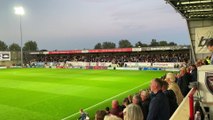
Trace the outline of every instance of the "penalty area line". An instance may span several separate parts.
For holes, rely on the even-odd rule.
[[[141,87],[151,82],[149,81],[146,82],[140,85],[129,90],[123,92],[112,97],[98,103],[89,107],[84,109],[86,111],[90,110],[91,109],[104,103],[116,98],[117,97],[127,93],[133,90]],[[73,117],[74,116],[80,113],[78,112],[75,113],[70,115],[66,117],[61,119],[62,120],[66,120]]]

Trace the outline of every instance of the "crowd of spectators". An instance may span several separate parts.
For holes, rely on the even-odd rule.
[[[156,78],[151,81],[150,88],[145,90],[142,90],[132,96],[130,95],[123,99],[123,102],[120,104],[118,100],[112,100],[111,109],[110,107],[110,110],[108,106],[106,110],[99,110],[97,111],[95,116],[95,120],[167,120],[170,118],[181,103],[190,90],[189,85],[190,82],[196,82],[197,80],[197,67],[196,65],[192,65],[188,67],[182,67],[178,73],[172,73],[170,72],[160,78]]]
[[[88,62],[113,62],[117,63],[122,62],[188,62],[189,58],[190,59],[189,55],[190,57],[189,53],[151,53],[147,54],[137,53],[126,53],[120,54],[122,53],[110,54],[104,54],[100,53],[102,54],[81,54],[63,55],[39,55],[35,56],[33,61],[40,62],[64,62],[69,61]]]
[[[98,110],[95,115],[95,120],[167,120],[171,117],[183,100],[187,95],[190,90],[189,85],[190,82],[197,82],[197,67],[209,64],[213,64],[213,53],[212,55],[203,60],[199,60],[194,64],[187,67],[182,67],[178,73],[172,73],[170,72],[160,78],[155,78],[151,81],[150,88],[146,90],[142,90],[138,93],[132,96],[130,95],[123,100],[121,105],[118,100],[112,100],[111,108],[108,107],[104,110]],[[122,60],[126,62],[144,62],[143,60],[150,62],[174,62],[177,60],[184,60],[190,55],[184,54],[170,54],[172,55],[164,54],[158,54],[154,55],[129,55],[131,56],[126,55],[106,56],[89,56],[75,57],[79,60],[86,60],[87,63],[92,61],[97,62],[96,60],[101,60],[109,62],[116,58],[120,58],[117,60]],[[207,46],[210,51],[213,52],[213,41],[212,39]],[[86,119],[81,119],[84,120]]]

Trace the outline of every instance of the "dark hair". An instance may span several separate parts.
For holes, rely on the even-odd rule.
[[[98,110],[97,112],[96,110],[95,120],[104,120],[105,115],[107,115],[106,111],[102,110]]]
[[[155,78],[154,80],[158,85],[161,89],[162,86],[162,80],[159,78]]]
[[[123,99],[123,103],[125,103],[130,104],[130,102],[128,98],[127,97]]]
[[[108,111],[111,109],[108,107],[106,107],[105,110]]]
[[[212,46],[213,46],[213,38],[211,38],[207,43],[207,47]]]
[[[166,76],[166,74],[162,76],[161,75],[161,80],[165,80]]]
[[[194,64],[192,65],[191,66],[195,69],[193,70],[197,70],[197,66]]]
[[[166,89],[168,89],[168,83],[166,81],[162,81],[162,86],[165,86]]]

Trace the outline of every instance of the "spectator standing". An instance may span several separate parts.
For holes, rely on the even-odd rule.
[[[122,118],[122,110],[119,104],[118,100],[113,100],[112,103],[112,107],[110,111],[110,114],[114,115],[118,117]]]
[[[192,82],[198,81],[197,80],[197,69],[196,65],[191,65],[191,69],[190,73],[192,78]]]
[[[147,120],[168,120],[169,118],[170,113],[168,99],[162,91],[161,89],[162,85],[162,80],[158,78],[155,78],[155,79],[151,81],[151,86],[150,86],[152,93],[153,91],[153,96],[150,102],[149,108],[149,112],[147,118]]]
[[[121,106],[122,111],[130,104],[128,98],[126,96],[126,99],[125,97]]]
[[[106,111],[104,110],[98,110],[95,115],[95,120],[104,120],[105,115],[107,115]]]
[[[179,104],[183,101],[183,97],[184,98],[180,89],[177,83],[175,83],[175,81],[176,79],[174,74],[172,73],[167,73],[165,80],[168,82],[169,86],[168,85],[168,90],[173,90],[173,91],[175,94],[178,105],[181,105]]]
[[[130,103],[132,103],[132,95],[128,95],[129,104]]]
[[[123,120],[121,118],[111,114],[107,115],[104,117],[104,120]]]
[[[188,86],[189,86],[189,82],[191,82],[191,75],[186,72],[186,68],[184,67],[183,66],[180,70],[180,75],[178,77],[178,81],[177,79],[178,86],[179,86],[182,93],[184,97],[187,95],[190,90]]]
[[[133,96],[132,103],[137,105],[140,106],[140,107],[142,111],[142,105],[140,97],[138,94],[136,94]]]
[[[149,94],[149,92],[144,90],[142,91],[141,91],[140,95],[142,103],[142,111],[144,115],[144,119],[146,120],[148,114],[150,101]]]
[[[213,38],[209,40],[207,44],[207,46],[208,50],[212,52],[211,59],[211,60],[210,64],[213,65]]]
[[[178,106],[175,94],[173,91],[174,90],[168,90],[168,83],[166,81],[162,81],[162,90],[163,92],[167,97],[169,101],[170,113],[170,117],[171,117],[173,113],[174,113]]]
[[[78,120],[86,120],[87,114],[82,110],[84,109],[80,109],[80,118],[79,116]]]
[[[124,120],[144,120],[143,113],[141,109],[138,105],[134,104],[131,104],[127,106],[124,110]]]
[[[110,108],[108,107],[106,107],[105,110],[107,114],[110,114]]]

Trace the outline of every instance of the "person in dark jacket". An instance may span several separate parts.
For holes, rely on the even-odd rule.
[[[110,114],[114,115],[121,118],[123,117],[122,112],[122,110],[119,104],[118,100],[113,100],[112,103],[112,107],[110,111]]]
[[[191,81],[191,75],[186,72],[186,68],[184,67],[183,66],[180,70],[180,76],[179,74],[177,82],[180,89],[184,97],[187,95],[190,90],[188,86],[189,86],[189,82]]]
[[[190,82],[194,82],[197,81],[197,69],[196,65],[192,64],[194,65],[191,65],[191,69],[190,73],[191,75],[191,79],[192,81]]]
[[[80,118],[79,116],[78,120],[85,120],[87,116],[87,114],[82,110],[84,109],[80,109]]]
[[[167,97],[169,101],[170,113],[170,117],[171,117],[173,113],[174,113],[178,106],[175,94],[173,91],[174,90],[168,90],[168,83],[166,81],[162,81],[162,90],[163,92]]]
[[[170,112],[169,108],[169,104],[168,99],[162,91],[161,89],[162,85],[162,80],[158,78],[154,78],[156,79],[152,80],[151,85],[150,87],[152,92],[153,92],[153,96],[150,102],[149,108],[149,112],[147,118],[147,120],[169,120]]]
[[[149,108],[150,99],[149,96],[149,92],[144,90],[142,91],[141,91],[140,95],[142,103],[142,109],[144,116],[144,120],[146,120],[148,114]]]
[[[213,38],[212,38],[208,41],[207,46],[208,50],[212,52],[210,62],[211,65],[213,65]]]
[[[137,104],[139,107],[140,105],[141,111],[142,109],[142,104],[139,94],[135,94],[133,97],[132,102],[133,104]]]

